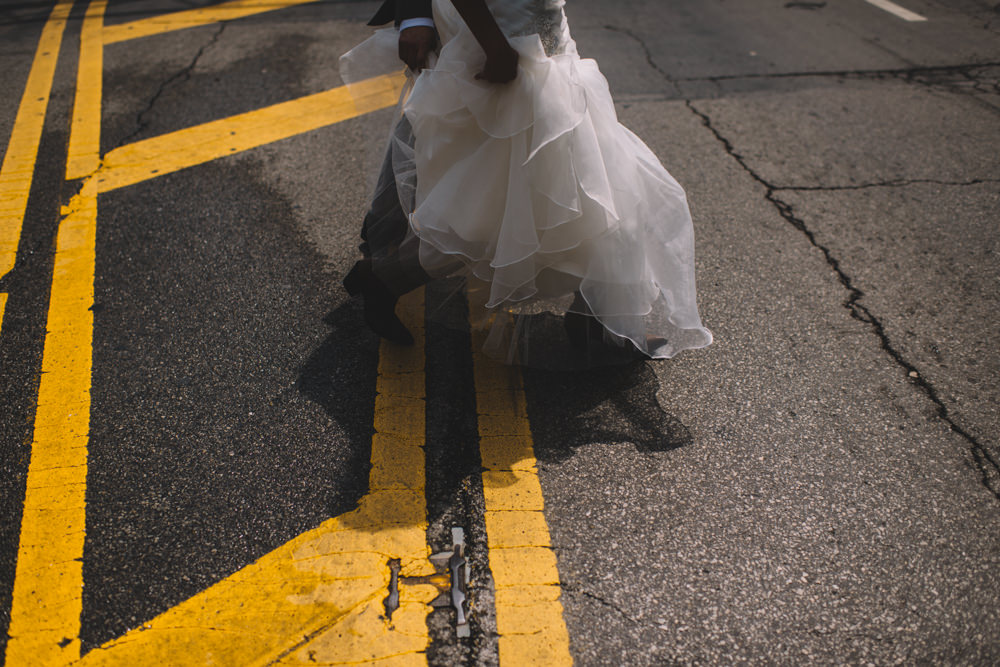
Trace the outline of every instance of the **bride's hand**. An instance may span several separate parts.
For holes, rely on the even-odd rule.
[[[492,83],[505,84],[516,78],[519,58],[518,52],[508,45],[504,45],[507,48],[498,48],[487,53],[487,59],[483,70],[475,76],[476,79],[488,81]]]

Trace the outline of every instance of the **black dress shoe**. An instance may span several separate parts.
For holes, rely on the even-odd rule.
[[[375,333],[389,341],[402,345],[412,345],[414,341],[413,337],[396,315],[395,310],[397,298],[373,273],[371,259],[364,259],[357,262],[343,280],[343,285],[351,296],[360,295],[364,301],[364,315],[366,323]]]

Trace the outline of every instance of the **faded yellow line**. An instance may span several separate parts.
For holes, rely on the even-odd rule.
[[[216,5],[202,8],[181,11],[106,27],[103,34],[104,43],[109,44],[167,32],[241,18],[261,13],[309,3],[317,0],[235,0]]]
[[[105,155],[96,177],[98,192],[106,192],[287,138],[390,106],[397,102],[405,77],[402,73],[372,78],[349,87],[345,86],[151,138],[117,148]]]
[[[544,502],[533,450],[533,442],[519,369],[497,363],[485,357],[481,350],[484,340],[483,332],[476,329],[473,333],[473,358],[485,508],[485,517],[490,565],[496,589],[495,601],[501,665],[570,665],[569,638],[560,601],[560,583],[556,560],[544,514]]]
[[[97,193],[94,182],[87,181],[64,209],[57,236],[38,396],[11,604],[11,618],[6,655],[6,665],[65,665],[80,656],[79,634],[82,609],[82,562],[85,534],[85,510],[90,407],[93,319],[92,315],[97,213]],[[73,131],[96,133],[100,122],[99,97],[97,108],[90,108],[73,123]],[[79,68],[86,69],[95,54],[83,41]],[[103,11],[104,0],[94,0],[84,23],[94,21],[94,5]],[[87,94],[78,87],[75,108],[80,108],[80,96]]]
[[[74,197],[58,231],[42,367],[13,590],[6,664],[10,667],[25,665],[65,665],[80,655],[79,631],[82,606],[82,560],[85,531],[85,498],[90,399],[94,251],[96,239],[97,194],[91,185],[87,185]]]
[[[400,301],[399,312],[417,341],[409,349],[384,343],[380,349],[369,489],[356,510],[329,520],[131,632],[84,655],[82,665],[264,665],[400,664],[424,666],[429,642],[426,618],[437,590],[429,584],[401,585],[400,606],[389,622],[382,617],[390,578],[389,559],[400,558],[403,577],[432,575],[426,538],[425,467],[425,434],[423,298],[422,289]]]
[[[43,28],[0,169],[0,278],[6,275],[14,266],[42,131],[62,38],[68,15],[73,4],[71,0],[57,3]]]
[[[88,7],[81,31],[80,57],[67,160],[66,177],[70,180],[86,177],[94,173],[100,165],[100,131],[103,73],[103,46],[101,42],[101,32],[107,0],[92,0]]]
[[[0,293],[0,333],[2,333],[2,327],[5,309],[6,301],[7,303],[8,293]]]

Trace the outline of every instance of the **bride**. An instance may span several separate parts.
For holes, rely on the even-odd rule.
[[[362,258],[344,279],[346,290],[363,297],[367,324],[379,335],[403,345],[413,340],[394,312],[396,298],[430,280],[462,272],[481,286],[494,329],[506,327],[506,333],[489,338],[505,341],[504,360],[517,362],[528,337],[523,323],[543,312],[562,314],[568,347],[618,350],[655,359],[710,344],[712,334],[702,326],[696,305],[692,222],[683,190],[644,143],[618,122],[608,85],[594,60],[579,58],[560,0],[432,0],[430,17],[424,0],[388,0],[372,22],[400,20],[400,29],[384,29],[342,57],[342,74],[348,85],[405,60],[413,76],[404,94],[362,233]]]

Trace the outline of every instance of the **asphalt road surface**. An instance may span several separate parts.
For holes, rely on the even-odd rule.
[[[739,0],[569,0],[566,9],[581,55],[595,58],[610,83],[621,121],[646,141],[687,191],[695,222],[699,305],[716,343],[670,360],[581,372],[506,369],[480,357],[454,284],[432,285],[401,308],[418,336],[412,350],[379,344],[339,282],[356,257],[360,220],[398,80],[375,81],[363,105],[344,97],[337,57],[367,36],[375,1],[8,0],[0,4],[0,316],[0,654],[8,665],[112,664],[577,664],[581,665],[1000,663],[1000,159],[1000,7],[992,0]],[[427,555],[453,551],[455,527],[463,529],[469,637],[460,637],[450,594],[463,572]]]

